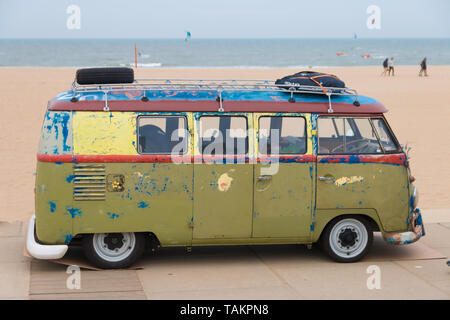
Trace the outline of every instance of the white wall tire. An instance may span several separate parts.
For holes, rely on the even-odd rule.
[[[344,216],[331,221],[327,226],[322,237],[322,245],[326,253],[334,260],[340,262],[356,262],[365,256],[371,247],[373,239],[373,233],[367,220],[361,217]]]
[[[110,269],[125,268],[130,266],[143,254],[145,247],[145,240],[143,235],[138,233],[99,233],[97,234],[91,234],[83,237],[83,250],[86,256],[94,265],[103,269]]]

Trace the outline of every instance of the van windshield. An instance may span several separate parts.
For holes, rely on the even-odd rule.
[[[321,117],[318,121],[319,149],[319,154],[378,154],[398,152],[399,148],[382,118],[366,118],[344,117]]]

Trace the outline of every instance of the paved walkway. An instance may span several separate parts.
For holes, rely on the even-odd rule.
[[[370,255],[361,262],[350,264],[333,263],[317,249],[310,250],[298,245],[235,247],[208,247],[194,248],[189,255],[181,248],[163,248],[156,254],[148,253],[140,262],[141,270],[94,271],[81,269],[81,289],[68,289],[66,283],[71,274],[66,273],[66,266],[44,261],[32,260],[23,256],[23,239],[26,223],[7,224],[0,222],[0,299],[200,299],[450,299],[450,270],[442,256],[450,256],[450,215],[448,210],[427,210],[424,216],[427,235],[418,243],[405,247],[396,247],[399,260],[395,260],[396,253],[386,247],[382,241],[376,241]],[[380,289],[367,289],[367,279],[372,275],[366,272],[369,266],[378,266],[380,273]]]

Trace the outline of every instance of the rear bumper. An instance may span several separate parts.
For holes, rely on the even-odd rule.
[[[68,249],[68,245],[44,245],[37,242],[35,236],[35,215],[33,215],[30,220],[28,227],[26,238],[26,248],[29,254],[33,257],[39,259],[59,259],[64,256]]]
[[[384,240],[391,244],[398,245],[410,244],[415,242],[425,235],[425,233],[421,215],[420,211],[417,207],[417,209],[413,210],[411,214],[410,219],[411,231],[396,233],[388,233],[384,234]]]

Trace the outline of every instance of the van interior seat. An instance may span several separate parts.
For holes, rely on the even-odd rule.
[[[330,152],[331,151],[327,148],[323,146],[319,146],[319,154],[329,154]]]
[[[243,154],[247,153],[248,146],[248,142],[247,138],[228,138],[229,141],[223,142],[218,141],[216,142],[214,137],[209,138],[211,139],[205,138],[207,139],[203,138],[201,144],[201,150],[203,155],[207,147],[209,152],[210,149],[212,154],[220,154],[217,152],[222,151],[221,153],[224,154],[234,155]],[[227,148],[227,142],[232,143],[233,146],[231,154]],[[244,146],[244,150],[241,149],[243,145]]]
[[[140,130],[139,143],[141,152],[146,153],[169,153],[171,150],[170,139],[162,129],[157,126],[148,124],[141,127]]]

